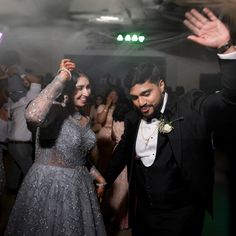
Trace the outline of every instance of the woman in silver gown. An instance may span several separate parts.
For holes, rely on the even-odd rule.
[[[95,190],[93,180],[97,182],[98,189],[104,187],[105,181],[98,171],[93,167],[89,170],[86,165],[88,154],[96,142],[94,132],[90,129],[89,118],[82,115],[81,109],[85,106],[87,100],[90,93],[90,86],[88,78],[85,74],[72,72],[72,77],[70,71],[75,69],[75,64],[68,59],[64,59],[61,63],[59,73],[49,85],[41,92],[37,98],[30,103],[26,110],[26,118],[29,123],[37,126],[36,139],[36,157],[35,162],[26,176],[20,189],[14,206],[4,235],[47,236],[51,235],[60,236],[72,235],[85,236],[102,236],[106,235],[105,229],[97,196]],[[67,91],[69,98],[67,105],[65,107],[65,101],[60,103],[55,99]]]

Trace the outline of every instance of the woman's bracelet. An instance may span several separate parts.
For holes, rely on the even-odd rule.
[[[72,77],[72,74],[71,73],[67,68],[63,67],[59,69],[57,73],[58,74],[62,71],[64,71],[68,73],[69,75],[69,81]]]
[[[95,177],[101,176],[101,173],[97,170],[95,166],[93,165],[90,169],[90,174],[94,180],[95,179],[97,178]]]
[[[108,184],[106,182],[104,183],[96,183],[97,188],[98,187],[102,187],[102,188],[106,186],[104,185]]]

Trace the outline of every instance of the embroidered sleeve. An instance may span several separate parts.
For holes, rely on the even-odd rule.
[[[54,115],[49,113],[50,112],[53,102],[61,93],[65,85],[65,81],[59,76],[56,76],[52,82],[44,89],[40,92],[40,93],[28,106],[25,114],[27,122],[32,123],[38,126],[42,126],[46,125],[47,122],[48,124],[48,118],[50,118],[50,115]]]

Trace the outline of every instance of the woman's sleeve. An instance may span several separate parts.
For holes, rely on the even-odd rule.
[[[44,89],[43,89],[37,97],[33,100],[30,103],[26,109],[25,115],[26,117],[27,122],[32,123],[35,125],[40,126],[45,126],[49,123],[53,121],[56,116],[55,111],[59,109],[52,109],[53,102],[54,102],[57,97],[59,97],[65,85],[65,81],[59,76],[56,76],[52,82]]]

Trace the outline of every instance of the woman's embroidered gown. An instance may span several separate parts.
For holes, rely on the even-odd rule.
[[[89,123],[82,127],[76,118],[81,114],[67,115],[57,111],[65,109],[57,105],[53,105],[53,101],[61,92],[63,88],[62,82],[56,77],[52,83],[45,88],[35,100],[31,102],[26,111],[26,116],[29,122],[37,123],[36,144],[35,162],[27,174],[20,189],[14,206],[4,235],[20,235],[31,236],[35,235],[44,236],[64,236],[68,235],[85,236],[102,236],[106,235],[102,216],[100,212],[100,206],[95,191],[93,181],[85,165],[88,152],[94,145],[96,140],[95,135],[91,129]]]

